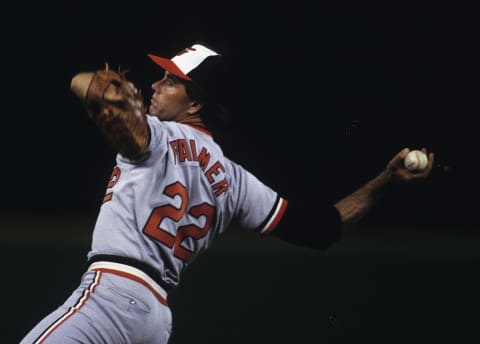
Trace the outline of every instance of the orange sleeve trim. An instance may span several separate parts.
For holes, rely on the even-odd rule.
[[[275,211],[271,219],[260,233],[264,235],[271,233],[277,226],[282,218],[288,205],[288,201],[282,198],[281,198],[276,210]]]

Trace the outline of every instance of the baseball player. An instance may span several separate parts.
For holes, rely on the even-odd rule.
[[[289,199],[267,185],[240,165],[225,156],[206,125],[206,117],[217,105],[216,93],[220,72],[225,67],[222,55],[203,44],[194,44],[181,51],[171,59],[149,54],[155,66],[165,71],[163,78],[152,83],[153,94],[148,109],[144,108],[143,101],[135,86],[122,74],[109,69],[80,73],[72,78],[71,89],[84,102],[87,112],[107,140],[118,152],[94,228],[91,246],[88,256],[88,269],[82,276],[80,285],[62,305],[38,323],[20,343],[168,343],[172,328],[172,316],[167,297],[181,282],[182,273],[193,260],[210,246],[215,237],[226,230],[234,219],[244,228],[262,235],[272,234],[294,244],[324,250],[340,238],[343,225],[358,221],[391,183],[426,179],[432,169],[433,153],[429,154],[428,166],[423,172],[415,174],[403,168],[403,159],[410,149],[406,148],[395,155],[383,171],[364,186],[335,204],[321,207],[293,195]]]

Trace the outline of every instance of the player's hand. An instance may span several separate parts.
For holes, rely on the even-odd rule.
[[[428,162],[427,166],[424,170],[417,172],[413,172],[408,170],[404,165],[404,160],[406,156],[411,150],[408,148],[404,148],[388,163],[387,167],[387,171],[391,178],[393,182],[405,183],[420,182],[426,179],[432,170],[434,159],[434,152],[427,153],[427,150],[424,146],[421,150],[426,154],[428,158]]]

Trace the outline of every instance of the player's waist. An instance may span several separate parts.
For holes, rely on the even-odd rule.
[[[154,278],[150,269],[154,269],[144,263],[124,257],[111,255],[97,255],[90,258],[88,261],[89,265],[88,271],[100,271],[108,273],[112,273],[127,278],[134,280],[142,284],[154,293],[154,294],[161,303],[167,305],[167,301],[168,291],[172,289],[172,288],[158,278]]]

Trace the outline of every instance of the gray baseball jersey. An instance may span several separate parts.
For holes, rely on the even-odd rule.
[[[149,115],[148,119],[151,135],[148,159],[138,163],[131,162],[121,156],[117,156],[117,164],[113,171],[94,231],[92,247],[88,257],[101,254],[124,256],[142,261],[151,266],[168,286],[175,287],[179,283],[181,272],[198,254],[207,249],[215,237],[225,231],[233,218],[237,217],[243,227],[264,234],[272,230],[282,213],[286,203],[281,197],[246,170],[226,157],[208,132],[187,125],[161,121]]]
[[[87,255],[91,264],[80,285],[64,305],[49,315],[32,330],[22,343],[70,343],[69,338],[91,342],[91,338],[103,338],[106,334],[105,324],[109,324],[106,342],[135,343],[140,337],[142,343],[167,343],[171,328],[171,316],[167,301],[167,292],[179,284],[182,272],[200,253],[208,248],[216,236],[224,232],[235,217],[243,228],[262,234],[272,232],[279,222],[287,206],[287,201],[241,166],[228,159],[208,131],[199,128],[173,122],[161,121],[155,117],[147,115],[150,134],[149,152],[142,161],[131,161],[117,154],[116,165],[113,169],[94,230],[91,249]],[[127,304],[126,308],[138,310],[136,326],[131,325],[131,314],[121,304]],[[147,314],[156,317],[154,322],[145,318]],[[135,289],[126,286],[133,281],[137,284]],[[115,279],[129,280],[128,284],[120,283]],[[147,333],[159,333],[147,338]],[[151,302],[153,295],[158,302]]]

